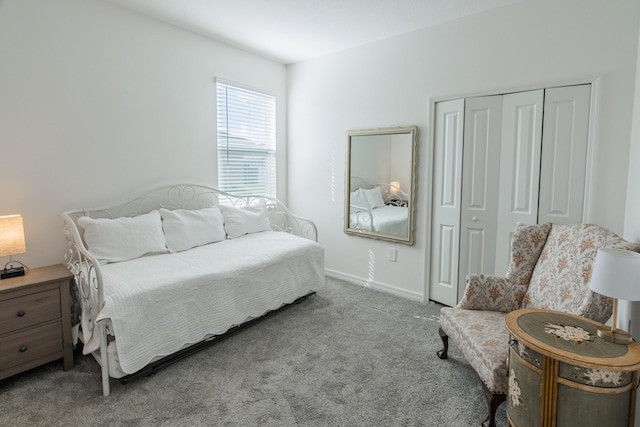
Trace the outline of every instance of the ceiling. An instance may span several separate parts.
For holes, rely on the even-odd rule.
[[[523,0],[106,0],[110,2],[200,34],[267,57],[285,64],[298,62],[372,42],[514,3]]]

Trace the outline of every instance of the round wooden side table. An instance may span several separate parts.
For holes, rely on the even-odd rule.
[[[640,366],[640,346],[635,341],[628,344],[615,344],[597,336],[597,327],[600,323],[576,315],[540,309],[520,309],[508,314],[504,320],[511,335],[508,364],[507,418],[510,426],[599,427],[634,426],[636,391]]]

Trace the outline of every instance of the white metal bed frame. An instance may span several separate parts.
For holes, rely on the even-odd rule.
[[[283,231],[317,241],[317,228],[313,222],[294,214],[279,200],[263,196],[236,196],[211,187],[197,184],[179,184],[159,188],[137,197],[130,201],[98,208],[71,210],[63,213],[64,225],[64,233],[69,245],[65,257],[65,264],[74,275],[78,296],[84,312],[89,312],[90,321],[95,318],[104,304],[102,271],[100,263],[87,248],[77,221],[80,217],[103,218],[129,217],[147,213],[155,209],[199,209],[221,205],[240,207],[262,204],[266,204],[272,230]],[[100,339],[99,359],[95,352],[93,356],[101,364],[103,395],[108,396],[110,392],[110,383],[107,344],[107,320],[102,320],[95,323]]]

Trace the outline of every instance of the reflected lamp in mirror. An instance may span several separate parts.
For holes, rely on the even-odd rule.
[[[21,215],[0,216],[0,256],[9,256],[10,260],[0,272],[0,279],[4,279],[12,277],[23,276],[25,273],[24,266],[14,267],[13,255],[25,253],[26,249],[24,233],[23,220]]]
[[[640,301],[640,253],[621,249],[607,248],[602,248],[598,250],[592,273],[589,287],[593,291],[605,296],[613,298],[613,311],[611,327],[602,326],[598,328],[598,336],[612,342],[623,344],[629,344],[632,340],[631,335],[625,331],[617,329],[617,313],[618,299],[630,301]]]
[[[396,196],[398,195],[400,191],[401,185],[399,181],[392,181],[390,184],[390,192],[392,196]]]

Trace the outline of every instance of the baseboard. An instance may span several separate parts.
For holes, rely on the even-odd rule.
[[[424,301],[422,294],[399,288],[392,285],[367,279],[353,275],[329,269],[325,269],[325,273],[327,276],[353,283],[365,287],[393,294],[401,297],[420,302]]]

